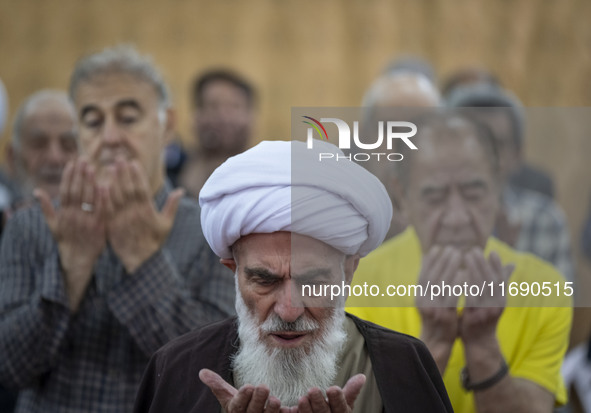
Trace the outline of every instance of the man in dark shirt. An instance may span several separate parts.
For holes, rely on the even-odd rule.
[[[85,58],[78,63],[71,78],[70,95],[76,110],[82,156],[65,167],[59,191],[59,204],[52,203],[48,193],[41,188],[34,191],[41,205],[20,211],[9,221],[3,235],[0,257],[0,382],[20,390],[17,411],[28,413],[62,411],[91,412],[130,412],[144,368],[152,353],[172,338],[233,313],[232,273],[216,271],[216,260],[203,238],[199,221],[200,209],[196,203],[184,198],[181,190],[172,191],[165,179],[161,151],[174,125],[166,87],[160,75],[147,59],[129,47],[116,47]]]

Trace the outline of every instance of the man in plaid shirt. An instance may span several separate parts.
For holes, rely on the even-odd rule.
[[[41,190],[34,192],[41,206],[20,211],[9,222],[4,232],[0,254],[0,383],[20,390],[16,412],[130,412],[142,374],[152,353],[171,339],[190,330],[233,313],[234,289],[232,272],[224,272],[203,237],[200,225],[200,210],[195,201],[184,198],[182,190],[172,190],[165,180],[161,151],[174,126],[166,87],[159,74],[147,59],[128,47],[116,47],[82,59],[77,65],[71,78],[70,95],[77,111],[82,156],[66,166],[60,188],[59,203],[52,203],[47,193]]]

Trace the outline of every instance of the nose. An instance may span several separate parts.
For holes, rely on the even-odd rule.
[[[115,121],[111,119],[106,119],[104,125],[102,129],[102,135],[101,137],[104,144],[111,145],[116,145],[120,144],[121,140],[121,131]]]
[[[279,296],[275,304],[274,309],[275,313],[285,322],[295,322],[304,312],[305,308],[294,283],[289,279],[282,287],[279,293]]]
[[[46,158],[48,163],[54,165],[63,165],[68,161],[67,157],[58,140],[51,140],[48,150],[46,154]]]
[[[442,218],[442,223],[447,226],[452,227],[460,227],[469,224],[471,219],[466,203],[460,194],[456,191],[452,191],[448,199],[447,205]]]

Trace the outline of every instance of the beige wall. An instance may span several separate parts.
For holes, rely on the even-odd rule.
[[[489,67],[529,106],[591,106],[591,2],[584,0],[255,0],[248,1],[228,0],[205,1],[185,0],[0,0],[0,75],[9,93],[12,111],[25,96],[42,87],[66,87],[70,70],[79,56],[118,42],[133,42],[142,50],[153,55],[168,79],[179,111],[180,132],[187,138],[189,129],[188,86],[194,73],[213,65],[230,65],[251,78],[260,89],[261,100],[258,138],[287,138],[290,130],[290,107],[295,106],[358,106],[365,88],[393,55],[406,52],[422,55],[433,62],[441,77],[462,65],[476,63]],[[590,198],[591,184],[587,158],[591,153],[591,146],[583,133],[567,140],[568,148],[556,155],[556,141],[529,138],[527,149],[529,157],[555,174],[560,200],[567,212],[571,229],[577,242],[583,216]],[[584,274],[581,285],[591,292],[591,270],[578,261]],[[576,333],[584,337],[591,322],[586,315]],[[591,298],[584,298],[588,306]]]

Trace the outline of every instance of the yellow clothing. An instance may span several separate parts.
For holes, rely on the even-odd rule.
[[[510,368],[510,374],[514,377],[523,378],[536,383],[554,394],[557,404],[564,404],[568,398],[560,372],[563,357],[567,348],[572,317],[572,300],[564,295],[564,279],[552,266],[529,254],[519,253],[491,236],[487,244],[485,255],[492,251],[496,251],[504,265],[512,263],[516,266],[505,288],[507,304],[497,326],[497,336],[502,353]],[[413,285],[417,283],[421,262],[421,247],[414,230],[410,228],[387,242],[361,261],[354,277],[353,285],[375,284],[384,292],[388,284]],[[381,296],[366,298],[350,296],[347,311],[362,318],[391,329],[417,337],[421,335],[421,318],[414,304],[414,297],[394,298]],[[476,412],[473,394],[462,389],[459,374],[465,363],[462,341],[458,339],[455,343],[443,378],[455,413]],[[552,297],[530,296],[522,297],[509,297],[508,285],[512,282],[541,283],[546,282],[552,286]],[[561,296],[557,297],[557,282]],[[375,307],[360,307],[373,304]]]

